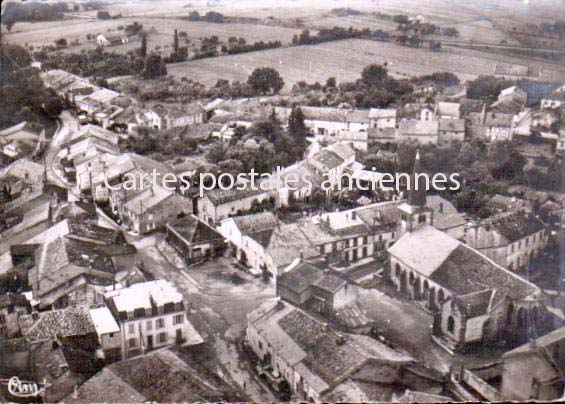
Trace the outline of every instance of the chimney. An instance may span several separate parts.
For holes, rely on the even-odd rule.
[[[443,202],[440,202],[439,207],[439,213],[443,213],[443,206],[444,206]]]

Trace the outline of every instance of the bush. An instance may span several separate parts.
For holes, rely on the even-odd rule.
[[[98,11],[97,16],[98,19],[104,20],[108,20],[112,18],[110,14],[106,11]]]

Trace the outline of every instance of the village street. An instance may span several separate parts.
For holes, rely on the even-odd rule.
[[[188,307],[188,316],[191,322],[208,344],[221,367],[219,371],[225,374],[247,392],[252,400],[261,401],[272,401],[277,399],[264,386],[257,381],[245,358],[241,357],[238,345],[245,331],[247,319],[245,315],[265,300],[274,297],[274,286],[265,284],[261,280],[238,271],[236,277],[229,258],[219,257],[187,269],[178,256],[164,241],[164,236],[161,232],[143,237],[126,236],[129,242],[135,245],[138,250],[138,258],[144,271],[158,279],[166,279],[172,282],[183,295]]]

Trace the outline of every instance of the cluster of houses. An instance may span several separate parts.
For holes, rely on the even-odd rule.
[[[509,141],[529,136],[533,133],[539,133],[544,140],[556,146],[558,152],[562,151],[563,133],[553,127],[563,114],[562,110],[565,88],[556,85],[546,90],[541,97],[537,88],[524,90],[517,85],[502,90],[496,102],[489,105],[485,102],[466,98],[466,86],[460,85],[441,89],[432,83],[428,85],[419,85],[415,94],[422,94],[421,102],[407,104],[397,109],[393,108],[363,110],[328,107],[318,107],[300,106],[313,141],[329,143],[338,142],[346,142],[358,150],[366,151],[370,146],[381,143],[395,143],[405,140],[428,144],[444,145],[450,142],[468,139],[482,139],[488,142]],[[291,108],[275,107],[274,109],[281,122],[288,122]],[[435,98],[437,102],[429,102]],[[536,99],[532,103],[529,98]]]
[[[250,125],[253,117],[222,110],[222,100],[203,105],[196,103],[180,108],[163,106],[140,107],[131,99],[63,71],[48,71],[43,80],[97,124],[85,124],[71,130],[55,159],[67,189],[49,183],[46,166],[21,155],[32,156],[44,144],[44,136],[24,123],[0,132],[3,155],[0,181],[0,367],[14,373],[29,372],[57,387],[47,390],[44,401],[184,401],[242,401],[233,388],[179,358],[169,347],[201,345],[204,341],[190,322],[191,304],[170,280],[153,280],[142,269],[135,246],[128,242],[123,232],[139,237],[156,232],[166,232],[166,242],[189,264],[232,250],[234,257],[245,270],[275,285],[277,297],[261,304],[247,316],[246,344],[255,354],[257,374],[280,391],[282,385],[299,401],[450,401],[560,399],[564,394],[562,347],[565,336],[562,313],[544,291],[523,276],[524,271],[542,252],[552,237],[548,226],[534,214],[530,203],[497,195],[489,202],[497,213],[483,221],[469,221],[447,200],[420,187],[383,202],[367,202],[350,209],[316,213],[283,220],[276,210],[309,201],[326,184],[337,188],[345,174],[365,185],[377,182],[380,176],[356,161],[356,149],[363,151],[373,144],[409,140],[438,145],[477,137],[494,143],[539,131],[544,139],[563,143],[563,133],[553,133],[554,117],[561,116],[563,88],[557,88],[535,108],[528,108],[528,93],[517,86],[505,89],[493,105],[469,102],[459,87],[445,90],[432,105],[426,102],[435,89],[422,86],[422,101],[396,109],[355,110],[335,108],[301,107],[313,141],[303,160],[280,170],[254,188],[211,189],[199,195],[181,190],[180,178],[194,176],[198,165],[189,161],[172,165],[133,153],[120,153],[118,132],[141,126],[162,130],[197,125],[209,121],[224,125],[216,136],[228,141],[238,126]],[[377,286],[386,282],[386,287],[432,318],[426,335],[452,366],[447,372],[423,366],[413,349],[381,337],[377,324],[383,319],[377,308],[384,296]],[[489,357],[485,369],[463,369],[459,364],[495,346],[501,354],[494,366]],[[274,107],[275,114],[284,124],[291,113],[287,108]],[[410,184],[415,184],[420,162],[417,153]],[[383,151],[382,158],[397,158]],[[157,174],[157,184],[147,180]]]
[[[287,383],[298,399],[313,401],[347,401],[392,400],[413,390],[411,383],[418,383],[417,393],[433,401],[450,400],[439,393],[446,393],[460,400],[557,399],[563,396],[564,388],[562,377],[563,360],[560,355],[565,333],[562,324],[563,316],[556,313],[547,303],[547,298],[539,287],[512,272],[514,268],[507,262],[515,260],[513,243],[533,244],[534,251],[547,240],[547,232],[536,226],[528,227],[537,221],[521,209],[502,218],[496,217],[487,224],[475,224],[473,236],[501,255],[495,257],[475,246],[458,239],[448,230],[437,227],[437,222],[443,222],[424,191],[411,191],[406,200],[387,206],[393,224],[386,231],[393,236],[384,243],[388,258],[383,265],[384,273],[398,293],[433,315],[433,324],[429,331],[434,344],[456,357],[448,377],[422,372],[402,348],[372,337],[363,343],[361,337],[373,336],[382,313],[373,308],[382,297],[370,293],[332,265],[323,246],[319,253],[307,254],[308,249],[276,274],[277,299],[266,302],[248,315],[247,340],[258,357],[262,371],[267,372],[273,383]],[[233,241],[246,248],[250,240],[277,226],[275,218],[260,214],[253,221],[247,216],[233,219],[226,228]],[[458,363],[474,356],[473,352],[488,350],[493,344],[506,350],[496,371],[478,373],[459,367]],[[385,207],[380,204],[369,216],[362,210],[338,213],[360,218],[357,225],[362,226],[367,218],[381,218]],[[499,386],[495,387],[486,380],[501,378]],[[335,244],[328,244],[330,251],[335,251]],[[379,238],[383,229],[373,232]],[[532,329],[537,338],[532,340]],[[535,375],[529,369],[536,369]]]

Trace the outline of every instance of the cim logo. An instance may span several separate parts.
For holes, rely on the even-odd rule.
[[[44,379],[43,383],[38,383],[30,381],[21,380],[16,376],[14,376],[9,379],[1,379],[2,384],[7,385],[9,393],[15,397],[24,398],[33,397],[37,397],[41,395],[45,392],[45,389],[51,385]]]

